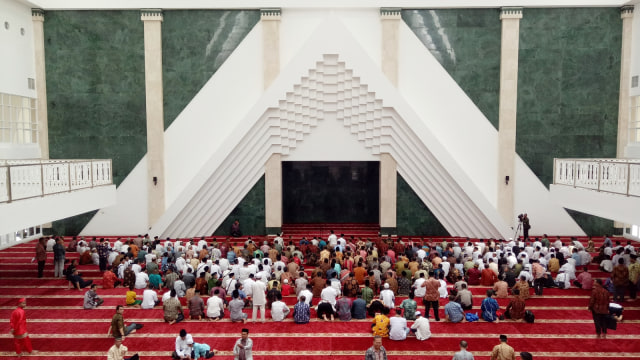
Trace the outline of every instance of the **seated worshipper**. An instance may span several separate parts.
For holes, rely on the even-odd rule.
[[[383,289],[380,293],[380,298],[381,298],[383,302],[385,307],[391,309],[395,308],[395,296],[392,290],[390,290],[389,285],[388,283],[384,283]]]
[[[446,321],[457,323],[465,320],[465,314],[463,308],[459,303],[455,301],[455,296],[450,294],[449,298],[449,302],[444,306],[445,317]]]
[[[353,301],[351,312],[353,320],[354,319],[365,319],[366,317],[366,311],[367,309],[365,300],[362,299],[361,295],[357,295],[359,296]]]
[[[153,286],[150,282],[147,287],[148,288],[144,290],[143,295],[141,306],[142,309],[152,309],[159,304],[159,302],[156,291],[153,288]]]
[[[282,300],[282,295],[278,293],[276,300],[271,305],[271,315],[274,322],[283,321],[287,316],[290,312],[290,310],[286,304]]]
[[[170,296],[167,300],[163,301],[163,306],[164,318],[165,322],[167,322],[171,325],[179,322],[184,320],[184,315],[181,304],[177,297],[175,289],[173,289],[169,292]]]
[[[379,311],[374,314],[373,324],[371,325],[373,336],[389,337],[389,333],[390,319],[380,311]]]
[[[515,288],[512,292],[513,296],[506,308],[505,313],[505,318],[517,321],[519,320],[523,322],[525,313],[525,301],[519,295],[519,290]]]
[[[407,325],[407,321],[402,315],[402,309],[398,308],[395,311],[395,316],[390,319],[390,325],[389,338],[392,340],[405,340],[410,330]]]
[[[430,326],[429,319],[421,316],[421,312],[419,311],[415,312],[416,319],[411,327],[411,331],[415,333],[417,339],[422,341],[430,338],[431,336]]]
[[[172,355],[172,359],[191,359],[191,348],[188,344],[188,342],[193,343],[192,335],[187,333],[186,329],[181,329],[178,337],[176,337],[175,344],[175,349]]]
[[[161,290],[163,286],[162,279],[161,275],[160,275],[157,273],[151,273],[148,275],[149,279],[149,283],[152,285],[153,289]]]
[[[200,296],[199,291],[196,290],[193,297],[189,299],[188,303],[190,318],[193,319],[202,320],[202,317],[205,313],[205,307],[204,302]]]
[[[373,317],[377,312],[381,312],[388,313],[388,309],[384,306],[384,304],[381,299],[377,298],[374,298],[367,306],[367,311],[368,315]]]
[[[230,318],[232,322],[239,322],[246,323],[248,315],[242,311],[244,307],[244,301],[240,299],[239,290],[233,290],[232,295],[232,299],[229,303]]]
[[[461,289],[455,297],[455,301],[459,303],[461,306],[463,310],[471,310],[473,305],[473,297],[471,291],[467,289],[467,288],[466,284],[461,284],[462,289]]]
[[[206,315],[208,319],[212,319],[215,321],[223,319],[224,315],[224,303],[222,299],[219,295],[221,290],[215,288],[213,295],[208,298],[207,303],[207,311]]]
[[[481,273],[479,269],[479,264],[475,263],[473,268],[469,269],[467,272],[467,277],[468,277],[467,281],[469,285],[480,285]]]
[[[139,308],[142,302],[142,300],[136,300],[137,294],[134,289],[134,285],[130,285],[129,287],[129,291],[126,292],[126,305],[129,306]]]
[[[191,339],[187,339],[186,343],[191,350],[192,359],[196,360],[202,358],[209,359],[213,357],[218,350],[211,350],[211,347],[207,344],[202,344],[196,343]]]
[[[294,306],[294,310],[293,317],[295,324],[307,324],[310,320],[310,309],[309,305],[305,302],[307,298],[303,295],[301,295],[298,302]]]
[[[89,290],[85,293],[84,300],[84,309],[94,309],[101,305],[104,301],[104,300],[99,297],[96,292],[97,286],[96,284],[92,284]]]
[[[351,312],[352,305],[352,301],[349,297],[339,296],[338,300],[336,302],[336,312],[338,316],[341,321],[350,321],[352,317]]]
[[[485,321],[498,323],[499,321],[497,314],[498,309],[499,311],[499,306],[497,302],[493,297],[495,295],[493,290],[487,290],[486,295],[487,296],[482,302],[481,307],[482,313],[482,317]]]
[[[581,288],[585,290],[591,290],[593,287],[593,280],[591,275],[588,271],[588,267],[584,265],[583,272],[578,275],[576,279],[573,283],[576,287]]]
[[[143,271],[141,271],[136,274],[135,287],[137,289],[143,289],[147,288],[147,284],[149,283],[149,278],[147,273]]]
[[[108,270],[103,273],[103,278],[102,283],[103,289],[112,289],[119,286],[122,283],[113,272],[111,266],[106,269]]]
[[[113,346],[109,350],[107,354],[107,359],[110,360],[139,360],[139,355],[135,354],[130,357],[126,357],[129,348],[121,344],[123,339],[121,337],[117,337]]]
[[[404,309],[404,315],[405,319],[410,320],[415,320],[415,313],[417,309],[417,303],[414,299],[414,293],[410,293],[408,298],[404,300],[403,301],[399,306],[399,308]]]
[[[72,287],[79,291],[83,288],[90,286],[93,282],[93,280],[86,281],[83,279],[75,266],[75,260],[73,260],[69,266],[65,270],[65,274],[68,281],[68,290]]]
[[[506,276],[504,275],[506,274],[501,274],[498,281],[494,284],[493,289],[496,293],[496,297],[499,298],[507,298],[508,296],[508,283],[504,280]]]
[[[333,307],[329,301],[325,300],[321,300],[318,304],[316,309],[318,317],[319,318],[321,318],[326,321],[329,321],[329,317],[330,317],[330,321],[334,321],[334,312],[335,314]]]
[[[520,297],[524,300],[526,300],[530,298],[530,288],[526,278],[527,277],[521,276],[518,281],[514,286],[512,289],[512,293],[514,289],[518,289],[520,294]]]
[[[289,284],[288,281],[289,283],[288,279],[284,279],[282,283],[282,288],[281,292],[282,296],[287,296],[291,294],[292,292],[292,288]]]
[[[566,289],[570,288],[571,284],[569,275],[563,270],[561,269],[556,277],[555,284],[558,288],[562,289]]]

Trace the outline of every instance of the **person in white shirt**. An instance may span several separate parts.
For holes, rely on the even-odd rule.
[[[137,276],[142,270],[141,266],[136,262],[133,262],[131,266],[132,266],[131,268]]]
[[[184,359],[191,359],[191,348],[187,343],[193,343],[193,339],[191,335],[187,333],[185,329],[181,329],[179,335],[176,339],[175,344],[175,349],[174,354],[171,355],[175,358]]]
[[[388,282],[384,284],[384,288],[380,293],[380,297],[383,302],[385,307],[391,309],[395,308],[395,296],[392,290],[390,290]]]
[[[266,286],[264,282],[260,281],[261,275],[256,275],[256,281],[253,282],[252,287],[253,297],[252,295],[253,305],[252,320],[255,324],[258,310],[260,310],[261,319],[262,323],[265,323],[265,319],[266,291]]]
[[[279,292],[277,295],[277,301],[273,302],[271,306],[271,313],[273,321],[283,321],[287,316],[290,312],[290,310],[286,304],[282,301],[282,296]]]
[[[600,264],[599,266],[602,271],[607,272],[612,272],[613,268],[613,263],[611,259],[605,258]]]
[[[140,272],[136,274],[135,288],[138,289],[144,289],[146,288],[148,283],[149,283],[149,278],[146,272]]]
[[[222,319],[224,316],[224,304],[223,300],[219,296],[219,289],[215,289],[213,294],[207,301],[207,310],[206,314],[207,318],[212,319],[215,321]]]
[[[337,243],[337,236],[335,235],[333,230],[330,230],[330,234],[327,240],[327,244],[331,246],[335,246]]]
[[[416,319],[414,323],[411,327],[412,331],[414,331],[417,339],[420,340],[425,340],[430,338],[431,336],[429,319],[421,316],[421,312],[416,310],[415,316],[416,314]]]
[[[178,297],[184,297],[186,293],[186,286],[183,280],[179,278],[174,283],[174,289],[176,292]]]
[[[405,340],[410,330],[407,325],[407,320],[401,316],[402,310],[399,308],[395,310],[396,316],[390,319],[390,324],[389,339],[398,341]]]
[[[421,285],[426,281],[424,277],[424,273],[420,272],[420,277],[416,280],[415,281],[413,287],[415,289],[414,293],[416,298],[422,298],[425,296],[426,292],[426,288]]]
[[[247,297],[251,297],[253,293],[252,290],[252,286],[254,282],[254,275],[250,273],[249,278],[248,278],[243,281],[242,282],[243,289],[245,294]]]
[[[159,302],[156,291],[153,288],[151,283],[149,283],[147,288],[144,290],[143,295],[143,299],[141,304],[141,308],[144,309],[152,309],[159,304]]]
[[[53,246],[54,246],[56,242],[55,238],[51,237],[47,242],[46,247],[46,251],[48,252],[52,252],[53,250]]]
[[[311,306],[311,302],[312,300],[313,294],[311,290],[312,289],[312,285],[311,284],[307,284],[306,287],[306,289],[300,291],[300,292],[298,295],[298,299],[303,296],[305,297],[305,303],[310,306]]]
[[[336,300],[337,295],[338,297],[338,292],[331,286],[330,281],[327,281],[324,288],[321,293],[321,300],[324,300],[328,302],[335,308]]]

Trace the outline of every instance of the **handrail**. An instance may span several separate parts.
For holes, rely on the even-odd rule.
[[[20,200],[83,189],[112,184],[112,159],[92,159],[84,160],[74,159],[70,160],[66,159],[54,160],[0,160],[0,203],[9,203],[13,201]]]
[[[556,185],[563,185],[594,190],[600,192],[605,192],[640,197],[640,159],[586,159],[564,158],[554,158],[554,176],[553,183]]]

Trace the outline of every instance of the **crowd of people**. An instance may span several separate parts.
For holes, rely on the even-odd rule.
[[[103,273],[102,288],[124,287],[126,307],[149,309],[162,306],[166,323],[173,324],[189,319],[217,321],[228,316],[232,322],[266,322],[265,310],[269,308],[271,321],[282,321],[290,315],[297,324],[309,323],[313,309],[320,320],[331,321],[372,318],[372,335],[403,341],[410,335],[424,341],[431,336],[429,321],[440,321],[439,303],[444,303],[444,321],[456,323],[481,319],[488,322],[513,321],[534,321],[533,313],[526,310],[526,302],[532,295],[541,296],[547,287],[593,289],[589,308],[593,313],[597,336],[606,337],[606,317],[609,313],[609,293],[613,293],[615,302],[622,302],[627,292],[632,299],[636,297],[640,267],[632,242],[623,247],[619,242],[614,245],[607,235],[597,257],[592,260],[590,252],[597,252],[591,239],[586,246],[576,239],[564,243],[559,237],[553,242],[546,236],[533,239],[430,242],[423,240],[383,237],[368,239],[346,238],[331,231],[326,238],[303,238],[295,241],[278,236],[271,241],[255,242],[249,237],[242,245],[229,240],[207,242],[204,237],[187,241],[150,239],[147,235],[111,243],[105,239],[73,239],[65,249],[62,237],[41,239],[36,248],[38,276],[42,276],[47,251],[54,252],[54,276],[68,279],[69,287],[79,290],[90,287],[85,294],[84,307],[91,310],[102,304],[95,284],[82,278],[75,261],[67,262],[65,256],[67,251],[79,252],[80,264],[96,264]],[[141,325],[124,326],[119,306],[110,329],[114,337],[122,339]],[[593,281],[586,267],[594,261],[604,270],[612,272],[609,279]],[[469,289],[476,284],[489,287],[483,300],[477,299]],[[298,299],[292,310],[283,302],[283,296],[295,295]],[[501,309],[495,298],[510,298],[507,308]],[[395,297],[408,297],[397,305]],[[136,289],[145,289],[139,299]],[[478,305],[480,310],[479,316],[472,308]],[[251,309],[251,319],[244,309]]]

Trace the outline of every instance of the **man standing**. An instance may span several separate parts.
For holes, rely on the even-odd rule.
[[[620,257],[618,260],[618,263],[613,269],[611,277],[614,287],[614,296],[613,300],[616,302],[620,302],[624,301],[624,295],[629,283],[629,272],[625,262],[624,258]]]
[[[43,272],[47,256],[45,242],[45,238],[40,238],[37,245],[36,246],[36,255],[35,257],[38,263],[38,278],[42,278],[43,276]]]
[[[606,339],[607,329],[607,316],[609,313],[609,293],[603,286],[601,279],[596,279],[591,295],[588,308],[592,313],[596,331],[597,338],[601,338]]]
[[[266,298],[265,294],[266,288],[265,282],[261,281],[261,275],[258,274],[256,277],[256,281],[252,284],[253,299],[253,303],[252,322],[255,323],[257,315],[258,309],[260,310],[261,319],[262,323],[265,323],[265,312]]]
[[[455,353],[453,358],[451,359],[454,360],[474,360],[474,359],[473,355],[469,352],[467,350],[468,345],[466,341],[462,340],[461,340],[459,345],[460,347],[460,351]]]
[[[425,317],[428,318],[430,309],[432,306],[434,313],[435,321],[440,321],[438,309],[439,309],[439,297],[440,295],[438,290],[441,284],[434,276],[434,272],[430,270],[429,275],[429,279],[421,285],[426,288],[426,292],[424,296],[425,313]]]
[[[109,250],[109,243],[103,238],[102,238],[99,245],[97,247],[97,251],[99,258],[99,267],[101,272],[104,272],[106,270],[108,262]]]
[[[386,349],[382,345],[382,337],[378,336],[374,336],[373,346],[366,350],[365,356],[365,360],[387,360]]]
[[[513,348],[507,344],[507,335],[500,335],[500,344],[495,346],[492,351],[491,356],[491,360],[516,360],[515,353]]]
[[[115,342],[113,346],[109,350],[107,355],[109,360],[138,360],[139,358],[138,354],[134,354],[133,356],[127,358],[125,357],[128,351],[128,348],[122,344],[122,338],[115,338]]]
[[[237,340],[233,348],[234,360],[253,360],[252,353],[252,348],[253,344],[251,339],[248,336],[249,330],[243,327],[241,334],[241,338]]]
[[[24,309],[26,306],[26,298],[22,298],[18,300],[18,306],[12,313],[10,319],[10,324],[11,328],[10,331],[14,338],[14,344],[17,355],[20,357],[23,349],[27,351],[30,355],[33,351],[33,350],[30,338],[26,328],[26,315]]]
[[[53,247],[54,257],[54,277],[60,277],[60,278],[64,277],[64,266],[66,250],[65,250],[62,239],[58,238],[56,243]]]

